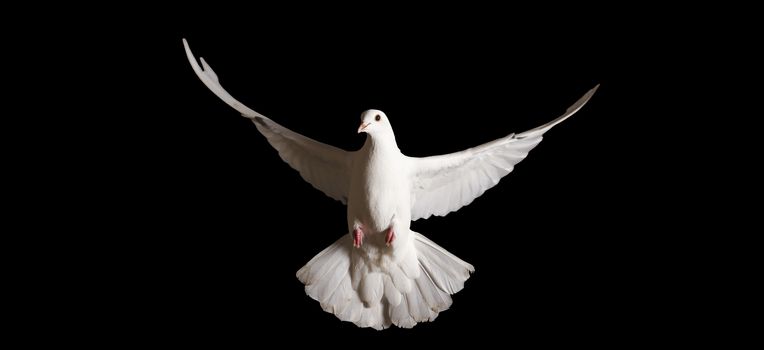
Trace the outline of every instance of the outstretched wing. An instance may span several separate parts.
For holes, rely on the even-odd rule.
[[[266,138],[269,143],[276,149],[283,160],[300,173],[304,180],[330,197],[346,203],[348,189],[349,185],[350,153],[335,147],[314,140],[299,134],[288,129],[244,105],[235,99],[219,84],[218,77],[202,58],[200,58],[202,66],[197,63],[185,39],[183,41],[188,60],[199,78],[211,91],[229,105],[238,111],[245,117],[251,119],[258,129]]]
[[[591,97],[597,89],[598,85],[583,96],[560,117],[544,125],[520,134],[511,134],[503,138],[459,152],[443,155],[420,158],[409,157],[413,167],[411,220],[427,218],[432,215],[443,216],[468,204],[498,183],[500,179],[510,173],[516,164],[525,158],[530,150],[541,142],[543,134],[578,111]]]

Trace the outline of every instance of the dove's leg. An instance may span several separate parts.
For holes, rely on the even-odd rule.
[[[386,237],[385,241],[387,246],[390,246],[391,244],[395,238],[395,234],[393,229],[392,226],[386,230]]]
[[[363,236],[364,236],[363,232],[360,227],[357,226],[353,231],[352,235],[353,239],[353,246],[357,248],[360,248],[363,242]]]
[[[389,227],[386,231],[385,242],[388,247],[392,244],[393,240],[396,238],[395,233],[395,229],[397,221],[396,222],[396,217],[395,213],[394,213],[391,218]]]

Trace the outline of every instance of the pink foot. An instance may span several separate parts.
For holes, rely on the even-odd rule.
[[[392,228],[389,228],[387,231],[386,235],[386,239],[385,241],[387,246],[390,246],[393,241],[395,238],[395,234]]]
[[[356,228],[353,232],[352,234],[353,238],[353,246],[356,248],[360,248],[363,242],[363,233],[360,228]]]

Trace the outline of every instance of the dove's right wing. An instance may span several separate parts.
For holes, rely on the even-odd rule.
[[[541,140],[544,133],[576,112],[591,98],[597,88],[596,86],[583,96],[560,117],[544,125],[520,134],[512,134],[503,138],[466,150],[449,154],[420,158],[409,157],[413,166],[411,220],[430,217],[432,215],[443,216],[468,204],[498,183],[500,179],[511,172],[516,164],[523,160],[527,155]]]
[[[299,172],[303,179],[332,198],[346,203],[349,184],[350,162],[351,157],[349,152],[340,149],[314,140],[294,132],[249,108],[235,99],[219,84],[218,77],[202,58],[202,67],[197,63],[185,39],[182,39],[189,62],[199,78],[208,88],[226,103],[241,113],[245,117],[251,119],[258,129],[278,152],[281,158],[293,168]]]

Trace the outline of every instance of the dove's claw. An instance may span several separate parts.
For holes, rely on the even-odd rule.
[[[385,241],[387,246],[390,246],[393,241],[395,238],[395,234],[392,228],[390,228],[387,230],[386,237],[386,241]]]
[[[356,228],[353,232],[352,234],[353,238],[353,246],[356,248],[360,248],[363,242],[363,233],[360,228]]]

